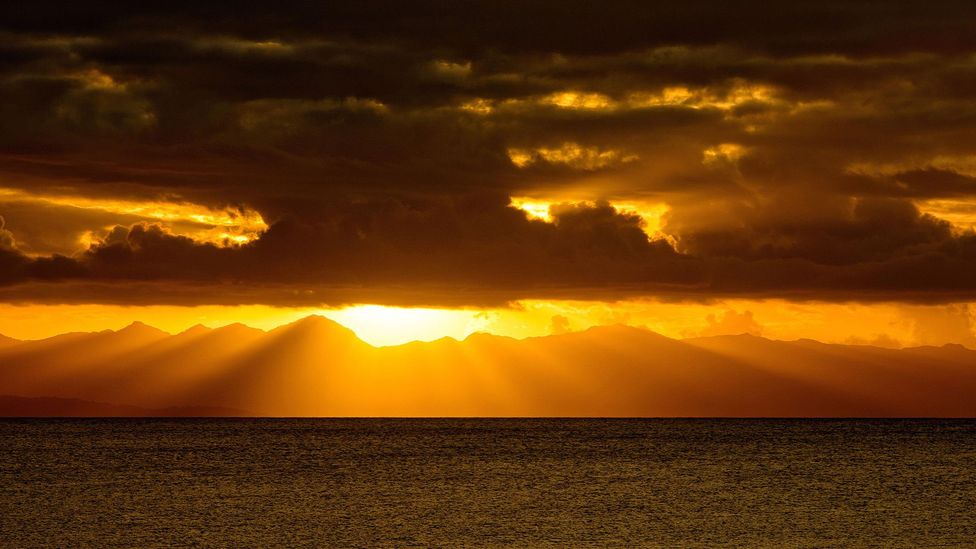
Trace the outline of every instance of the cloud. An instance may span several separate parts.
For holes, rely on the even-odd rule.
[[[744,311],[740,313],[733,310],[726,310],[720,317],[710,314],[706,317],[707,325],[698,335],[703,336],[734,335],[747,334],[761,336],[763,332],[763,327],[755,320],[751,311]]]
[[[903,343],[887,334],[877,334],[872,337],[864,337],[850,336],[844,340],[844,344],[855,345],[867,345],[884,348],[899,349],[904,347]]]
[[[628,155],[616,150],[602,150],[595,148],[586,148],[574,143],[565,143],[557,147],[541,147],[533,150],[512,148],[507,151],[509,157],[516,166],[523,168],[539,163],[547,163],[551,165],[564,165],[576,169],[589,170],[591,171],[638,160],[637,155]]]
[[[912,308],[906,312],[913,324],[913,337],[915,345],[935,345],[939,346],[949,343],[961,344],[971,348],[976,345],[976,323],[974,317],[976,312],[967,304]]]
[[[972,293],[974,237],[935,231],[939,239],[924,241],[911,254],[899,250],[883,238],[869,257],[860,245],[848,254],[831,253],[816,260],[780,250],[755,250],[752,257],[730,245],[731,255],[707,257],[676,252],[668,241],[649,239],[637,214],[619,211],[605,203],[556,204],[550,208],[551,222],[536,221],[504,201],[478,196],[465,199],[382,199],[328,204],[326,216],[292,216],[273,223],[257,240],[235,247],[224,247],[178,234],[154,222],[116,227],[91,242],[87,251],[74,257],[31,258],[12,250],[6,284],[72,279],[124,283],[170,283],[179,286],[177,293],[156,291],[136,297],[138,302],[164,303],[187,300],[186,285],[205,286],[253,285],[253,292],[232,291],[228,296],[244,295],[247,303],[340,304],[352,299],[403,304],[497,304],[530,297],[611,299],[647,295],[684,299],[706,299],[717,296],[936,301],[959,299]],[[800,248],[803,253],[822,252],[818,246]],[[60,299],[56,290],[47,290],[48,299]],[[928,232],[907,227],[906,235]],[[832,250],[829,239],[822,250]],[[65,293],[78,290],[65,285]],[[120,285],[116,295],[126,295]]]
[[[173,233],[187,236],[199,242],[208,242],[223,246],[235,246],[255,240],[268,227],[260,214],[241,205],[206,206],[164,197],[150,197],[138,199],[83,196],[76,194],[42,193],[0,188],[0,210],[16,229],[19,249],[33,255],[74,255],[83,251],[107,229],[119,224],[131,225],[142,222],[154,223],[164,226]],[[36,219],[46,219],[44,224],[35,223]]]
[[[4,227],[7,225],[4,216],[0,216],[0,250],[4,250],[13,251],[17,249],[17,245],[12,233]]]
[[[976,148],[972,6],[940,0],[924,7],[879,7],[875,2],[742,5],[730,25],[727,5],[670,3],[665,10],[627,2],[612,6],[483,4],[461,8],[422,2],[405,11],[352,3],[229,10],[213,25],[201,26],[203,7],[181,2],[166,7],[78,8],[38,4],[0,9],[5,25],[0,55],[0,213],[8,222],[2,234],[4,299],[77,299],[82,284],[131,284],[133,300],[216,299],[188,287],[238,285],[226,295],[267,303],[342,300],[348,295],[437,302],[492,302],[556,295],[596,299],[623,295],[705,300],[725,296],[942,302],[976,297],[976,244],[970,205],[976,200],[972,152]],[[558,206],[543,223],[508,205],[509,197],[541,197]],[[668,213],[645,234],[649,221],[615,211],[610,204],[659,203]],[[109,299],[96,288],[86,299]]]
[[[571,331],[570,321],[565,315],[554,315],[551,319],[549,332],[553,335],[558,335],[568,333]]]

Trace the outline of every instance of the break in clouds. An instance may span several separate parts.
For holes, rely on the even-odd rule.
[[[680,299],[736,296],[941,302],[976,298],[976,12],[968,2],[932,2],[912,8],[877,2],[744,4],[729,19],[727,3],[566,6],[558,2],[461,4],[391,2],[386,10],[346,1],[292,9],[174,6],[153,10],[135,4],[95,9],[40,2],[0,7],[0,299],[10,301],[138,303],[401,304],[495,304],[517,299],[550,297],[602,299],[647,296]],[[551,206],[544,220],[516,207],[511,198],[524,196]]]

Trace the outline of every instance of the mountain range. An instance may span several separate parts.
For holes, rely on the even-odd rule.
[[[218,415],[293,416],[545,416],[680,417],[976,417],[976,351],[957,345],[900,349],[822,343],[810,340],[777,341],[749,335],[704,337],[677,340],[643,329],[625,326],[597,327],[581,332],[519,340],[479,333],[460,341],[449,338],[390,347],[371,347],[345,327],[317,315],[266,332],[238,324],[212,329],[198,325],[175,336],[138,322],[118,331],[65,334],[32,342],[0,337],[0,395],[0,416]]]

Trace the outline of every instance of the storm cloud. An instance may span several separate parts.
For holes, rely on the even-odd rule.
[[[529,2],[442,3],[342,2],[294,7],[231,3],[99,6],[34,2],[0,9],[0,300],[45,302],[338,304],[356,302],[471,305],[534,298],[610,299],[646,296],[698,300],[730,296],[838,300],[950,301],[976,298],[976,34],[976,9],[966,2],[939,1],[913,6],[869,2],[717,3],[577,3]],[[550,206],[545,219],[533,218],[511,199],[530,196]]]

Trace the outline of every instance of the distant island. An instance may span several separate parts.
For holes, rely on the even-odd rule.
[[[2,340],[0,351],[0,416],[573,416],[610,417],[976,417],[976,352],[960,345],[890,349],[863,345],[826,344],[810,340],[777,341],[749,335],[672,339],[647,330],[623,325],[598,327],[581,332],[519,340],[479,333],[460,341],[449,338],[390,347],[371,347],[339,324],[317,315],[266,332],[238,324],[212,329],[200,325],[175,336],[138,322],[118,331],[71,333],[34,341]]]

